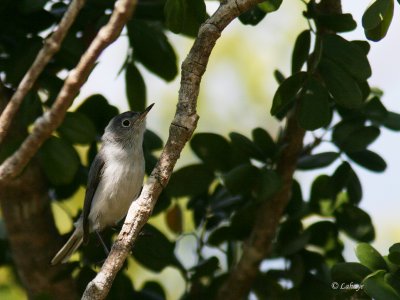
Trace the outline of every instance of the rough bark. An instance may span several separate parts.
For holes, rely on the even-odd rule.
[[[78,297],[73,279],[69,276],[55,281],[56,276],[65,270],[66,266],[51,267],[49,263],[53,254],[61,245],[61,238],[57,232],[50,206],[50,200],[48,194],[48,189],[45,179],[36,163],[32,161],[26,168],[21,176],[12,182],[0,183],[0,202],[2,214],[13,259],[19,276],[30,300],[40,295],[48,295],[53,299],[77,299]],[[13,121],[10,133],[15,136],[23,133],[24,128],[21,128]],[[1,86],[0,91],[0,112],[4,106],[7,96]]]
[[[196,127],[198,118],[196,111],[197,101],[201,79],[205,71],[212,50],[223,29],[235,18],[252,6],[262,1],[259,0],[230,0],[222,2],[217,11],[200,27],[198,35],[187,57],[182,65],[181,82],[176,113],[174,119],[171,123],[168,140],[163,150],[156,166],[144,187],[140,197],[134,201],[130,208],[123,227],[99,273],[87,286],[82,299],[103,299],[107,296],[116,275],[121,268],[142,228],[149,218],[151,214],[159,195],[168,182],[176,162],[183,148],[192,135]]]
[[[218,299],[225,299],[236,300],[245,299],[249,293],[252,285],[258,275],[261,262],[268,256],[271,251],[276,233],[285,209],[290,199],[292,182],[297,163],[298,158],[303,149],[303,141],[305,133],[304,129],[300,128],[297,121],[297,111],[295,110],[288,116],[283,141],[284,148],[277,164],[277,171],[282,178],[283,184],[281,188],[271,199],[267,199],[259,211],[253,228],[249,238],[243,245],[243,253],[238,263],[229,275],[228,279],[220,289],[218,295]],[[326,14],[333,13],[341,13],[341,4],[340,0],[322,0],[316,9]],[[316,62],[311,61],[309,64],[310,72],[314,71],[314,66]],[[322,34],[326,32],[323,28],[318,28],[318,34]],[[317,40],[316,44],[318,48],[319,43]]]

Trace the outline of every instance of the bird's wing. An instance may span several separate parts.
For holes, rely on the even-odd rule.
[[[89,215],[94,195],[101,179],[105,162],[104,158],[101,151],[96,155],[96,156],[90,168],[87,187],[85,197],[83,211],[83,242],[87,244],[89,233]]]

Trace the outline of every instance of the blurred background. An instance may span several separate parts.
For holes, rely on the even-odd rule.
[[[290,59],[294,42],[298,34],[309,26],[300,13],[304,8],[303,4],[296,0],[284,1],[278,11],[269,15],[257,26],[245,26],[236,19],[224,31],[213,52],[201,85],[198,106],[200,118],[196,132],[208,131],[226,135],[233,130],[249,136],[252,128],[259,126],[277,131],[279,124],[269,113],[272,99],[278,85],[273,76],[274,70],[278,69],[286,75],[290,74]],[[400,139],[391,131],[383,130],[379,139],[372,145],[371,150],[378,149],[381,156],[390,163],[384,174],[375,174],[355,166],[363,184],[364,196],[360,206],[372,216],[376,231],[376,239],[373,245],[379,250],[385,252],[387,248],[397,240],[400,233],[398,226],[398,211],[389,207],[399,207],[399,195],[393,192],[399,181],[400,159],[398,153],[400,146]],[[400,66],[400,59],[393,65],[393,57],[397,57],[400,52],[400,22],[393,22],[386,37],[378,43],[371,42],[369,57],[373,73],[369,81],[371,87],[378,87],[384,91],[383,102],[387,108],[400,113],[400,90],[398,70]],[[125,93],[125,83],[123,74],[117,75],[129,46],[126,38],[122,36],[102,54],[99,64],[91,75],[74,104],[76,107],[83,100],[94,93],[101,93],[122,111],[127,110],[128,106]],[[153,130],[165,140],[168,135],[168,126],[174,115],[180,79],[179,75],[173,82],[168,83],[151,74],[144,68],[140,68],[148,89],[148,101],[157,103],[148,119],[148,127]],[[369,0],[342,2],[343,12],[352,14],[358,25],[355,31],[343,34],[346,38],[355,40],[365,38],[361,23],[362,14],[369,4]],[[187,39],[169,32],[169,38],[176,51],[180,62],[185,58],[192,44],[192,39]],[[304,188],[304,195],[307,195],[311,182],[320,171],[297,172],[296,177]],[[176,168],[183,166],[196,159],[187,146]],[[351,260],[354,256],[352,241],[348,240],[346,258]],[[217,1],[207,1],[207,10],[210,15],[218,6]],[[399,8],[395,6],[393,19],[397,21],[400,17]],[[333,173],[339,162],[326,169],[326,173]],[[322,145],[321,150],[332,149],[327,145]],[[391,64],[387,63],[387,57],[391,57]]]
[[[261,127],[277,132],[280,125],[269,113],[273,96],[278,85],[273,75],[274,70],[278,69],[286,75],[290,75],[290,59],[294,42],[298,34],[309,26],[299,12],[304,11],[304,5],[298,0],[284,1],[278,11],[269,15],[257,26],[245,26],[236,19],[225,29],[212,54],[205,74],[202,80],[198,102],[198,113],[200,118],[196,132],[208,131],[226,135],[233,130],[249,136],[252,128]],[[390,164],[383,174],[371,173],[358,166],[354,166],[363,186],[363,199],[360,206],[371,215],[376,231],[376,240],[371,244],[384,254],[400,235],[398,210],[392,207],[400,207],[399,196],[394,191],[399,182],[400,159],[398,153],[400,146],[400,139],[391,131],[383,130],[380,138],[371,146]],[[74,105],[78,106],[80,102],[95,93],[101,93],[114,105],[123,111],[128,109],[125,91],[125,83],[123,74],[117,75],[128,48],[127,37],[122,36],[102,54],[100,62],[81,91]],[[400,58],[395,65],[386,63],[387,57],[391,57],[391,62],[400,52],[400,22],[393,22],[386,37],[378,43],[371,42],[371,49],[369,56],[373,74],[369,81],[371,87],[378,87],[384,91],[383,101],[388,110],[400,112],[400,90],[398,70],[400,66]],[[148,118],[148,128],[152,129],[165,140],[168,135],[169,124],[174,116],[180,80],[179,75],[173,82],[167,83],[149,72],[144,68],[140,68],[146,82],[148,103],[155,102],[155,106]],[[352,14],[358,25],[355,31],[343,34],[347,39],[365,39],[361,23],[362,14],[369,4],[369,0],[342,2],[343,12]],[[185,58],[194,40],[170,33],[168,37],[175,49],[180,63]],[[312,180],[322,171],[313,171],[297,172],[296,177],[303,187],[303,196],[308,195]],[[177,164],[176,169],[197,160],[187,146]],[[354,252],[354,242],[344,236],[345,242],[345,259],[351,261],[356,260]],[[207,12],[211,14],[218,8],[218,1],[207,1]],[[324,170],[326,174],[332,173],[341,162],[337,162]],[[399,6],[395,6],[393,20],[400,20]],[[332,146],[322,144],[320,151],[329,151]],[[170,282],[172,286],[176,286],[175,275]],[[164,281],[168,276],[168,272],[178,272],[166,269]],[[178,284],[179,290],[183,291],[183,287]]]
[[[287,76],[290,72],[290,59],[294,42],[298,34],[308,26],[300,12],[304,9],[304,4],[297,0],[286,0],[277,12],[269,15],[257,27],[246,26],[237,21],[232,22],[223,33],[212,54],[205,74],[202,81],[198,103],[198,113],[200,118],[196,132],[208,131],[226,135],[233,130],[249,136],[252,128],[257,127],[267,128],[277,133],[280,125],[269,113],[272,99],[278,85],[273,76],[274,70],[278,69]],[[393,192],[399,181],[400,159],[398,153],[400,146],[400,139],[388,130],[384,130],[380,138],[370,149],[379,149],[379,153],[388,163],[388,169],[382,174],[375,174],[355,166],[356,171],[362,182],[364,196],[360,206],[371,215],[376,231],[376,239],[373,244],[380,252],[385,253],[390,245],[397,241],[400,231],[398,224],[398,206],[399,196]],[[394,20],[386,37],[378,43],[371,42],[371,49],[369,56],[373,74],[369,81],[371,86],[384,90],[383,102],[389,110],[400,112],[400,89],[398,72],[400,65],[400,60],[392,59],[400,53],[399,35],[400,37],[399,7],[395,5]],[[118,74],[128,51],[128,39],[125,32],[117,41],[102,54],[99,62],[71,108],[72,111],[87,97],[97,93],[102,94],[122,112],[128,109],[125,88],[124,74]],[[166,140],[170,123],[175,113],[180,77],[168,83],[139,66],[146,82],[148,103],[154,102],[155,106],[148,118],[148,127]],[[139,286],[146,280],[162,277],[169,298],[174,299],[184,291],[184,282],[176,279],[180,276],[176,269],[167,268],[160,274],[152,273],[136,264],[132,264],[128,272],[135,275],[135,286]],[[57,220],[57,225],[62,233],[68,232],[72,225],[69,214],[75,215],[82,206],[84,190],[81,188],[71,201],[64,202],[61,208],[58,203],[53,207]],[[350,39],[364,39],[364,33],[361,27],[361,17],[370,0],[343,1],[343,12],[350,12],[359,25],[356,31],[344,36]],[[194,41],[168,32],[168,37],[176,52],[181,63]],[[6,295],[10,299],[24,299],[24,292],[15,287],[5,292],[4,288],[10,274],[0,268],[0,295]],[[186,266],[194,264],[189,251],[194,251],[193,242],[187,237],[178,242],[178,254]],[[302,184],[304,196],[308,195],[311,182],[321,171],[296,172],[296,179]],[[192,152],[186,147],[175,169],[197,160]],[[346,238],[345,260],[354,260],[353,242]],[[212,14],[218,6],[218,1],[207,1],[207,13]],[[161,214],[150,222],[159,225],[166,221]],[[340,162],[322,171],[329,174],[333,172]],[[185,223],[184,231],[188,233],[193,225]],[[320,151],[331,149],[329,145],[322,144]],[[166,235],[171,234],[163,226],[159,226]],[[386,63],[387,57],[391,57],[391,64]]]

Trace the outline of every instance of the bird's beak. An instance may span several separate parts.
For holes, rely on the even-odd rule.
[[[142,120],[143,120],[154,105],[154,103],[153,103],[147,107],[144,111],[140,113],[139,119]]]

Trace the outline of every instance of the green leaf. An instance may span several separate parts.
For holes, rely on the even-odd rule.
[[[22,0],[18,1],[18,9],[24,14],[29,14],[37,12],[43,9],[44,9],[45,4],[49,1],[45,0],[38,0],[34,1],[26,0]]]
[[[298,166],[297,164],[298,169],[303,170],[309,170],[318,168],[322,168],[327,166],[334,162],[339,156],[339,153],[333,152],[324,152],[319,154],[311,155],[306,155],[301,157],[298,161]]]
[[[352,109],[361,107],[363,102],[362,93],[356,81],[343,69],[339,65],[328,59],[322,59],[319,65],[319,70],[324,80],[329,91],[332,95],[336,103],[346,108]]]
[[[363,109],[363,111],[366,117],[371,120],[379,122],[384,122],[388,115],[388,112],[385,107],[382,103],[380,99],[377,97],[373,97],[373,98],[369,100],[366,104]]]
[[[279,175],[274,171],[266,169],[262,169],[260,173],[260,185],[258,190],[257,197],[258,201],[266,201],[281,188],[282,184],[282,181]]]
[[[223,137],[217,134],[211,133],[199,133],[194,135],[190,142],[190,145],[195,154],[207,165],[214,169],[226,171],[225,170],[229,169],[230,164],[231,148],[228,141]]]
[[[111,119],[113,117],[118,114],[118,110],[116,107],[109,104],[106,98],[99,94],[96,94],[89,97],[80,105],[76,111],[77,112],[85,114],[94,124],[99,135],[103,134],[105,128]]]
[[[294,102],[297,95],[302,87],[307,76],[306,72],[300,72],[295,74],[284,80],[277,90],[274,96],[271,110],[271,114],[275,116],[276,115],[284,112],[288,110]]]
[[[277,10],[278,10],[281,5],[283,0],[266,0],[266,1],[259,3],[258,6],[259,7],[264,11],[267,13],[273,12]]]
[[[388,112],[388,114],[386,118],[383,123],[384,126],[389,129],[396,131],[400,131],[400,114],[392,112]]]
[[[200,26],[208,17],[206,10],[205,2],[202,0],[167,0],[164,7],[164,13],[166,20],[166,25],[172,32],[177,33],[182,33],[189,36],[194,37],[197,35]]]
[[[300,126],[307,130],[314,130],[324,126],[328,125],[331,119],[331,112],[329,102],[329,95],[325,87],[317,80],[311,77],[305,84],[300,96],[300,107],[298,117]]]
[[[341,149],[348,152],[354,152],[364,150],[369,145],[375,141],[380,134],[380,130],[378,127],[372,126],[367,126],[356,130],[349,135],[345,143],[341,145]]]
[[[365,243],[361,243],[356,246],[355,253],[360,262],[367,267],[372,271],[383,270],[388,270],[388,267],[384,259],[378,251],[373,247],[369,244]]]
[[[163,233],[153,226],[149,224],[146,224],[143,229],[143,232],[147,233],[149,236],[140,237],[135,243],[133,250],[133,255],[137,261],[147,268],[156,272],[160,272],[166,267],[172,264],[176,264],[176,259],[174,253],[175,244],[167,239]]]
[[[369,43],[367,41],[363,40],[354,40],[350,42],[356,45],[363,51],[365,55],[368,55],[369,52],[371,47]]]
[[[331,181],[333,194],[331,195],[335,196],[346,187],[346,186],[349,181],[350,174],[351,170],[351,166],[348,162],[344,161],[335,171],[331,177]]]
[[[238,193],[245,192],[252,188],[255,184],[256,180],[258,179],[259,173],[259,169],[254,166],[250,164],[243,164],[237,166],[233,169],[223,175],[223,181],[225,186],[233,193]]]
[[[96,139],[96,131],[95,127],[93,123],[87,116],[82,113],[78,112],[67,112],[64,119],[62,124],[57,130],[60,136],[64,138],[72,143],[81,144],[89,144]]]
[[[344,151],[348,152],[354,152],[361,151],[365,149],[379,136],[380,132],[379,128],[372,126],[362,126],[362,122],[352,120],[348,121],[343,121],[336,125],[333,131],[332,138],[334,142],[338,147]]]
[[[21,41],[16,50],[9,54],[9,58],[1,63],[3,64],[5,63],[6,65],[2,67],[5,72],[5,81],[12,84],[13,86],[17,86],[32,64],[41,48],[43,47],[43,40],[35,35],[33,38]]]
[[[146,86],[143,78],[140,73],[140,72],[134,63],[128,63],[126,67],[125,79],[126,93],[128,100],[129,108],[134,111],[143,111],[146,107]]]
[[[128,23],[128,34],[130,43],[133,48],[134,59],[139,61],[149,70],[167,81],[170,81],[174,79],[178,72],[176,63],[178,62],[174,51],[167,38],[163,32],[161,27],[159,27],[154,24],[142,20],[134,19]]]
[[[387,165],[384,159],[376,153],[369,150],[363,150],[363,151],[347,153],[348,156],[355,162],[361,166],[371,171],[378,172],[382,172],[386,170]]]
[[[273,74],[275,79],[279,85],[282,84],[285,79],[285,77],[281,71],[277,69],[275,69]]]
[[[366,242],[371,242],[375,237],[375,233],[370,216],[365,212],[356,206],[351,205],[345,203],[338,208],[335,213],[336,221],[339,228],[345,232],[352,238],[359,241]]]
[[[331,178],[326,175],[320,175],[313,181],[311,189],[310,202],[310,209],[315,212],[325,216],[331,216],[333,211],[333,204],[332,191]]]
[[[277,239],[276,246],[276,250],[279,254],[283,256],[292,255],[301,250],[306,246],[310,238],[310,232],[306,231],[303,231],[302,225],[300,221],[296,220],[287,220],[281,225]]]
[[[300,71],[302,67],[307,60],[309,55],[311,40],[311,35],[309,30],[306,30],[299,34],[299,35],[296,40],[292,56],[292,74],[294,74]]]
[[[350,167],[350,169],[348,181],[346,186],[347,192],[350,202],[354,204],[358,204],[361,200],[362,198],[362,186],[360,181],[357,175],[354,170]]]
[[[194,275],[191,275],[190,279],[193,280],[206,276],[212,276],[216,270],[217,271],[220,267],[219,266],[219,261],[217,257],[214,256],[202,261],[188,271]]]
[[[371,272],[368,268],[361,264],[356,262],[347,262],[343,263],[339,263],[335,264],[332,268],[331,275],[332,273],[332,279],[338,282],[352,282],[361,283],[363,279],[371,273]]]
[[[220,226],[210,234],[207,240],[207,244],[211,245],[212,246],[218,246],[227,240],[232,240],[234,237],[232,228],[227,226]]]
[[[38,155],[40,162],[46,176],[50,182],[54,185],[65,185],[70,183],[74,179],[75,175],[78,170],[80,162],[79,157],[76,151],[72,146],[72,145],[63,139],[54,137],[49,138],[39,150]]]
[[[393,16],[394,4],[394,0],[376,0],[368,7],[364,14],[362,18],[362,24],[364,28],[365,34],[368,39],[374,41],[378,41],[385,37],[389,28]]]
[[[182,30],[184,24],[185,10],[185,5],[186,1],[184,0],[166,0],[164,8],[164,12],[166,20],[166,25],[172,32],[176,33],[180,33]]]
[[[370,274],[367,278],[365,278],[363,282],[364,288],[363,288],[366,293],[374,299],[381,300],[399,300],[400,296],[393,287],[391,287],[386,281],[385,283],[384,277],[386,273],[383,269]]]
[[[318,23],[325,28],[328,28],[336,32],[346,32],[354,30],[357,26],[357,24],[354,20],[352,16],[353,15],[346,13],[348,14],[328,14],[318,15],[317,18]]]
[[[251,8],[242,13],[239,17],[239,20],[243,23],[241,24],[250,25],[256,25],[266,16],[266,12],[263,10],[258,6],[255,6]]]
[[[355,78],[363,81],[367,79],[371,76],[371,68],[368,60],[365,54],[360,47],[352,43],[337,35],[332,34],[328,34],[323,37],[323,56],[332,60],[345,70]]]
[[[389,249],[389,253],[388,258],[390,261],[391,262],[397,265],[400,265],[400,243],[394,243]]]
[[[264,156],[260,149],[249,139],[245,136],[236,132],[230,132],[229,136],[232,142],[233,147],[238,149],[243,153],[249,157],[257,159],[261,161],[265,160],[264,159]]]
[[[274,157],[276,152],[276,148],[277,148],[274,142],[274,141],[268,132],[262,128],[259,127],[252,130],[252,138],[254,143],[263,153],[266,157],[272,158]]]
[[[180,197],[190,195],[197,195],[204,192],[208,191],[209,186],[214,179],[214,175],[212,171],[211,171],[202,164],[195,165],[190,165],[182,168],[173,173],[167,187],[168,194],[174,197]]]
[[[385,282],[391,286],[396,292],[399,296],[400,294],[400,279],[397,274],[386,273],[384,276],[384,278]],[[399,298],[400,300],[400,295]]]
[[[35,121],[43,112],[42,104],[38,94],[36,91],[30,91],[26,96],[22,102],[19,110],[18,117],[18,124],[19,124],[24,127],[27,127]]]
[[[309,244],[314,245],[326,250],[332,250],[336,246],[338,237],[338,230],[336,226],[337,225],[330,221],[321,221],[314,223],[307,228],[306,231],[310,232],[310,237]]]
[[[144,137],[143,148],[147,151],[151,152],[155,150],[161,149],[163,146],[163,142],[161,138],[155,133],[152,131],[148,129],[145,132]]]

